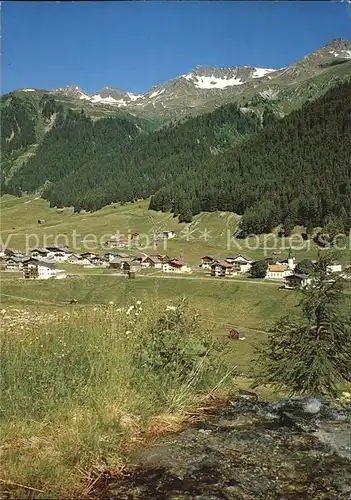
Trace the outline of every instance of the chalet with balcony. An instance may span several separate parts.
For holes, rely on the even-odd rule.
[[[221,277],[232,276],[234,273],[233,268],[233,264],[230,263],[225,260],[218,260],[220,261],[213,262],[211,265],[211,276],[217,277]]]
[[[188,272],[192,269],[186,265],[185,261],[184,261],[180,259],[172,259],[162,264],[162,271],[164,272],[177,273],[181,273]]]
[[[284,288],[289,289],[301,289],[305,288],[311,284],[312,283],[312,279],[307,276],[308,275],[295,273],[284,277]]]
[[[48,279],[56,276],[56,267],[54,262],[50,262],[42,260],[38,260],[33,258],[30,258],[23,263],[23,267],[22,271],[24,279]]]

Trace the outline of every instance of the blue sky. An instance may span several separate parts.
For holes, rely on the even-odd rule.
[[[272,68],[286,66],[334,38],[351,38],[351,6],[346,3],[318,2],[170,2],[78,2],[2,2],[2,93],[19,88],[41,88],[52,89],[76,83],[90,93],[107,86],[118,87],[131,92],[144,92],[153,86],[174,77],[188,72],[197,65],[224,66],[248,65]]]

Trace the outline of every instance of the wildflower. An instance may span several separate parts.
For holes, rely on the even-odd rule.
[[[109,301],[109,304],[112,305],[114,304],[114,301]]]
[[[132,332],[128,330],[126,331],[126,335],[130,335]]]
[[[136,303],[137,305],[141,305],[141,301],[139,299]]]

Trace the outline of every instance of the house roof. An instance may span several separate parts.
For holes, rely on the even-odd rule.
[[[216,267],[214,266],[220,265],[222,267],[231,268],[233,267],[232,264],[223,260],[220,260],[215,262],[210,266],[212,267]]]
[[[272,272],[283,272],[289,269],[288,268],[288,267],[284,265],[277,264],[273,264],[268,266],[268,270]]]
[[[30,258],[25,261],[25,264],[33,264],[37,266],[39,266],[39,265],[51,268],[55,268],[56,267],[54,262],[52,262],[42,259],[38,259]]]
[[[154,263],[158,263],[162,261],[161,260],[158,256],[154,255],[150,255],[146,257],[145,256],[145,260],[149,259],[150,260]]]
[[[13,261],[19,263],[24,262],[30,258],[23,256],[22,257],[16,256],[9,256],[6,260],[7,262],[12,260]]]
[[[239,254],[226,258],[232,260],[236,260],[240,259],[244,260],[248,262],[250,262],[253,260],[248,257],[242,254]]]
[[[46,248],[42,248],[38,247],[39,248],[35,248],[30,251],[32,252],[47,253],[50,251]]]
[[[173,259],[168,262],[168,263],[175,266],[180,267],[185,265],[185,262],[181,260],[177,259]]]
[[[215,256],[209,255],[205,255],[207,256],[203,256],[202,259],[206,259],[207,258],[212,260],[214,261],[219,259]]]
[[[303,280],[308,278],[308,276],[304,274],[302,274],[294,273],[294,274],[286,276],[285,279],[298,279],[302,281]]]

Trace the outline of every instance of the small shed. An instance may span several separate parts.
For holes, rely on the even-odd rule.
[[[230,338],[238,340],[244,340],[246,337],[244,328],[240,327],[234,327],[229,331],[228,338]]]

